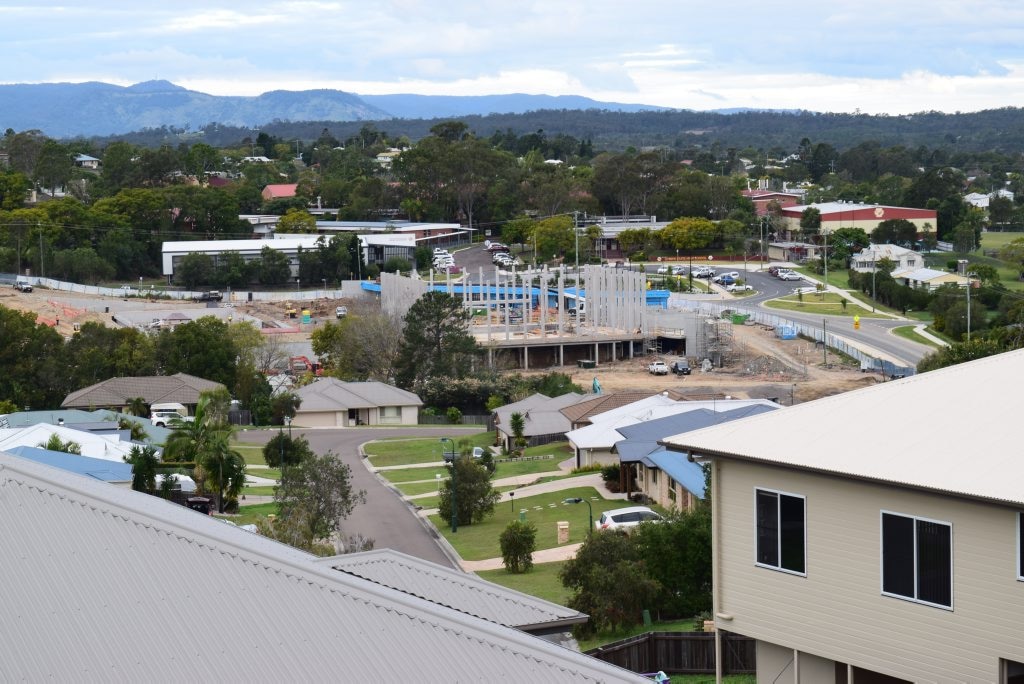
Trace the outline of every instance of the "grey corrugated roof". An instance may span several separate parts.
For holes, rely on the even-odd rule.
[[[0,681],[33,680],[125,682],[180,680],[197,676],[216,681],[491,681],[498,677],[515,682],[646,681],[636,675],[534,637],[317,564],[312,556],[168,502],[0,453],[0,519],[4,519],[0,636]]]
[[[131,400],[138,397],[144,398],[147,404],[175,402],[185,404],[197,404],[200,392],[223,388],[222,384],[182,373],[169,376],[125,377],[110,379],[70,393],[60,405],[67,408],[85,407],[124,406]]]
[[[572,392],[550,398],[540,394],[532,395],[523,401],[501,407],[495,411],[497,418],[496,427],[506,435],[511,435],[511,415],[516,412],[522,413],[524,418],[524,436],[533,436],[559,434],[564,433],[571,429],[571,424],[562,411],[565,407],[588,400],[589,396]]]
[[[709,409],[701,409],[638,423],[616,429],[628,440],[638,440],[655,441],[683,433],[775,410],[780,407],[773,405],[757,404],[719,412]]]
[[[804,469],[1024,506],[1024,461],[1015,447],[1019,417],[1020,378],[1024,377],[1024,350],[1017,350],[853,391],[739,421],[667,438],[664,443],[673,450],[748,460],[782,467]]]
[[[130,482],[132,479],[133,467],[127,463],[95,458],[35,447],[21,446],[10,449],[9,453],[28,460],[82,475],[106,482]]]
[[[301,388],[294,392],[302,401],[299,411],[330,410],[340,410],[389,406],[421,406],[423,401],[415,394],[381,382],[346,382],[328,376]]]
[[[570,625],[585,622],[588,616],[579,612],[481,579],[477,576],[445,567],[389,549],[382,549],[328,558],[320,560],[334,568],[469,614],[503,625],[529,631],[544,631],[554,628],[567,629]]]

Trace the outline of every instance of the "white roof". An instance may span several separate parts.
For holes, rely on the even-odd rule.
[[[1020,380],[1024,375],[1024,350],[1017,350],[751,417],[746,419],[675,436],[664,441],[673,449],[703,455],[721,455],[777,465],[808,469],[985,499],[1024,505],[1024,461],[1015,447],[1020,416]]]
[[[64,442],[76,442],[81,448],[81,455],[111,461],[124,462],[124,457],[129,454],[134,444],[130,442],[122,441],[119,434],[101,434],[79,430],[70,427],[41,423],[30,426],[19,428],[0,429],[0,451],[8,450],[20,446],[35,447],[46,443],[54,433]]]
[[[609,449],[625,437],[616,428],[626,427],[642,422],[654,420],[695,410],[706,409],[718,412],[758,405],[766,405],[774,408],[778,405],[765,399],[740,399],[685,401],[675,401],[659,394],[646,399],[593,416],[591,424],[566,433],[566,437],[578,449]]]
[[[381,681],[472,682],[484,681],[547,682],[646,681],[637,675],[538,638],[320,564],[311,555],[155,497],[123,489],[0,453],[0,517],[4,522],[4,570],[0,590],[0,643],[4,643],[0,681],[151,682],[201,677],[211,681]]]
[[[892,273],[892,278],[903,278],[918,282],[927,282],[940,277],[951,277],[956,282],[967,282],[967,278],[958,274],[927,268],[921,268],[917,269],[908,269]]]
[[[267,240],[260,239],[232,240],[169,241],[162,243],[162,253],[200,253],[213,252],[217,253],[230,252],[260,252],[264,246],[279,250],[296,250],[301,246],[304,250],[315,249],[319,235],[300,237],[277,237]]]
[[[898,261],[901,256],[915,252],[912,250],[892,244],[870,244],[853,257],[861,260],[868,259],[880,260],[884,258],[888,258],[892,260]]]

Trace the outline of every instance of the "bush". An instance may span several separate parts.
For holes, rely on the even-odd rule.
[[[449,423],[456,424],[460,423],[462,418],[462,412],[456,407],[452,406],[447,409],[446,414],[447,419]]]
[[[533,565],[532,554],[536,549],[536,527],[532,521],[523,521],[515,520],[510,522],[500,536],[500,546],[504,565],[507,571],[513,573],[522,573],[530,571]]]
[[[600,467],[602,479],[604,482],[606,487],[610,492],[615,493],[620,491],[620,465],[608,465]]]

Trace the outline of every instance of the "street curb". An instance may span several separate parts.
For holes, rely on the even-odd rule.
[[[381,476],[370,463],[364,449],[364,445],[381,440],[370,440],[361,444],[357,448],[360,459],[366,469],[402,502],[410,513],[429,534],[437,544],[443,554],[454,568],[461,571],[461,564],[463,560],[447,540],[426,517],[419,515],[417,507],[404,498],[403,494],[390,482]]]

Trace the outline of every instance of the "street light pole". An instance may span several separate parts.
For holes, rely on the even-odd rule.
[[[457,533],[458,527],[456,493],[456,465],[455,461],[456,455],[454,442],[451,438],[443,437],[440,440],[441,444],[448,442],[451,446],[451,459],[449,465],[451,469],[451,476],[450,489],[452,502],[451,521],[451,533]],[[442,447],[442,452],[444,456],[444,448]]]
[[[588,536],[591,534],[594,528],[592,507],[590,501],[579,497],[577,497],[564,499],[563,503],[572,504],[586,503],[588,507],[589,521]]]

